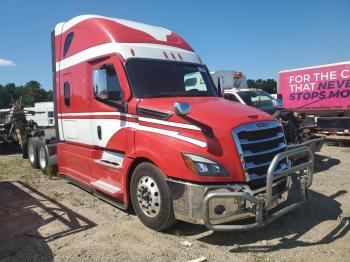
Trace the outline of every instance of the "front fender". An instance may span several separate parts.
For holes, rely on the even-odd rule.
[[[157,167],[161,169],[165,176],[181,178],[184,173],[189,172],[186,167],[182,158],[181,151],[177,147],[177,143],[183,143],[173,138],[169,138],[164,136],[165,135],[156,134],[144,131],[135,131],[135,154],[136,158],[144,158],[148,159],[154,163]]]

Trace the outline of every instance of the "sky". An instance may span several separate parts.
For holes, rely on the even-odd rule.
[[[47,91],[52,88],[50,33],[58,22],[67,21],[75,16],[85,14],[94,14],[131,20],[167,28],[179,34],[191,45],[211,71],[226,69],[243,71],[249,79],[277,79],[278,71],[288,69],[350,60],[350,1],[346,0],[293,0],[289,1],[285,0],[203,1],[178,0],[169,2],[165,1],[105,0],[61,0],[57,1],[43,0],[1,0],[0,5],[0,84],[14,83],[20,86],[31,80],[38,80]]]

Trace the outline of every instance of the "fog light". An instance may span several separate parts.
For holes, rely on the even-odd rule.
[[[219,205],[215,207],[214,210],[214,211],[216,215],[220,215],[224,214],[226,210],[225,207],[226,206],[220,205]]]

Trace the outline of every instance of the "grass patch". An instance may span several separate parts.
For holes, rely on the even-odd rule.
[[[47,169],[47,174],[50,180],[51,178],[52,180],[52,178],[57,176],[58,172],[58,166],[56,165],[49,165]]]

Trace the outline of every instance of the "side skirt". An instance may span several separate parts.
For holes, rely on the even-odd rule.
[[[63,174],[59,174],[59,176],[66,180],[69,183],[73,184],[78,187],[91,194],[92,194],[102,200],[118,208],[123,210],[127,210],[128,208],[128,204],[126,203],[121,202],[87,185],[75,179],[70,176]]]

